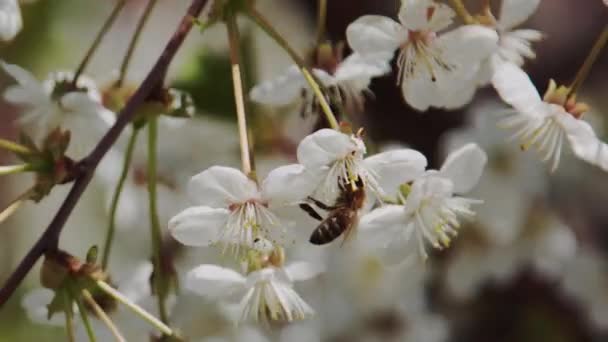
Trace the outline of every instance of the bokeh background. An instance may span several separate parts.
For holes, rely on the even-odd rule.
[[[427,313],[441,317],[443,324],[422,329],[447,331],[445,341],[608,341],[608,173],[566,156],[557,172],[553,173],[533,156],[504,147],[507,135],[494,127],[492,113],[501,108],[492,89],[480,89],[473,103],[459,111],[432,110],[421,114],[404,105],[394,75],[373,80],[364,112],[355,113],[355,122],[366,127],[370,139],[375,145],[402,144],[421,150],[435,167],[440,165],[448,150],[462,141],[478,141],[490,154],[489,170],[475,194],[486,201],[478,222],[465,226],[450,250],[435,252],[425,267],[423,294]],[[192,127],[190,144],[184,154],[197,155],[196,162],[179,177],[186,178],[205,167],[219,162],[238,167],[238,150],[225,30],[220,24],[202,34],[194,30],[170,68],[168,83],[193,95],[202,123]],[[13,42],[0,44],[0,59],[23,66],[42,79],[49,71],[74,69],[113,6],[115,1],[71,0],[22,1],[24,28]],[[542,93],[551,78],[563,83],[570,83],[599,33],[608,22],[608,8],[599,0],[543,0],[537,12],[524,26],[542,31],[546,38],[535,46],[537,58],[524,67]],[[276,109],[251,105],[250,118],[260,172],[282,161],[293,160],[296,144],[307,132],[296,106]],[[38,205],[29,204],[0,226],[0,281],[4,281],[52,217],[66,193],[65,185]],[[325,329],[324,340],[335,341],[373,340],[378,341],[406,341],[404,331],[414,331],[418,321],[389,306],[349,317],[351,329]],[[128,74],[128,81],[135,85],[146,75],[188,5],[188,0],[160,0],[146,28]],[[93,185],[79,204],[62,237],[62,247],[82,256],[91,245],[101,243],[107,218],[104,189],[113,185]],[[314,0],[258,0],[259,7],[302,54],[306,54],[314,39],[316,7]],[[111,82],[146,0],[130,0],[86,72],[102,86]],[[0,341],[63,341],[63,330],[30,322],[20,304],[23,294],[38,285],[38,267],[0,312]],[[277,76],[290,64],[288,57],[246,19],[241,21],[248,85]],[[396,15],[397,0],[328,0],[327,38],[333,42],[344,40],[347,25],[363,14]],[[587,117],[603,140],[608,141],[608,52],[603,51],[578,97],[593,107]],[[0,203],[6,204],[29,184],[29,177],[9,176],[0,179]],[[19,132],[14,122],[19,109],[0,101],[0,137],[15,138]],[[128,260],[147,240],[141,234],[120,240],[118,260]],[[204,313],[192,320],[201,326],[216,324],[217,314]],[[0,72],[0,90],[14,82]],[[403,282],[392,282],[392,288],[398,294]],[[364,280],[373,276],[373,269],[363,271]],[[10,157],[0,150],[0,158],[8,164]],[[475,0],[467,2],[472,10],[479,5]],[[425,342],[425,334],[409,340]],[[206,261],[201,255],[194,257],[200,263]],[[500,0],[492,1],[496,8]]]

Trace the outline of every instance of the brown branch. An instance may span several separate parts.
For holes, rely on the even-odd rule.
[[[134,117],[137,109],[159,85],[162,85],[169,64],[182,44],[187,34],[191,29],[194,23],[193,19],[198,17],[208,0],[193,0],[186,14],[183,18],[174,34],[166,46],[161,55],[141,85],[119,113],[115,123],[104,136],[90,154],[79,162],[80,172],[66,198],[48,227],[32,247],[0,290],[0,308],[6,302],[40,257],[47,252],[57,250],[59,238],[66,221],[89,183],[99,162],[116,141],[121,133]]]

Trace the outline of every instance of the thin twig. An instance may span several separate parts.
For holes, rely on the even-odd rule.
[[[249,143],[247,132],[245,105],[240,67],[239,33],[235,15],[232,13],[228,15],[226,22],[230,51],[231,68],[232,74],[233,86],[236,108],[241,154],[242,168],[243,173],[250,176],[252,171]]]
[[[140,36],[143,31],[143,28],[148,20],[153,9],[157,2],[157,0],[149,0],[147,5],[138,23],[135,31],[130,42],[126,53],[121,64],[119,75],[116,85],[119,87],[123,84],[126,74],[136,46]]]
[[[117,17],[119,13],[126,3],[126,0],[119,0],[116,4],[113,10],[110,15],[106,20],[98,33],[89,49],[86,53],[85,56],[76,70],[71,84],[75,85],[77,84],[78,78],[82,73],[88,64],[90,60],[99,46],[103,38],[110,28]]]
[[[9,277],[0,291],[0,307],[5,304],[11,295],[29,272],[36,262],[45,252],[57,249],[59,237],[64,225],[82,194],[87,187],[98,164],[103,157],[113,145],[125,127],[129,124],[136,114],[136,109],[145,101],[148,96],[162,81],[169,65],[194,23],[193,18],[198,17],[208,0],[193,0],[186,14],[183,18],[174,34],[150,72],[119,114],[116,122],[87,157],[78,163],[82,172],[77,176],[72,188],[58,211],[44,232],[28,252],[16,269]]]
[[[608,41],[608,24],[606,24],[603,29],[601,33],[590,51],[583,64],[578,71],[575,78],[572,83],[567,97],[569,98],[576,93],[582,84],[586,79],[591,69],[597,58]]]

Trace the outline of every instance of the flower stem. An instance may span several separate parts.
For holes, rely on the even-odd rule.
[[[103,37],[104,37],[117,17],[120,11],[124,6],[126,4],[126,0],[118,0],[113,10],[110,15],[106,20],[98,33],[89,49],[86,53],[85,56],[76,70],[72,82],[73,85],[76,85],[78,78],[82,73],[90,61],[90,60],[99,46]]]
[[[323,93],[323,84],[314,75],[304,61],[293,49],[289,44],[274,28],[261,13],[259,13],[251,3],[248,9],[248,14],[257,25],[261,28],[280,46],[288,53],[294,62],[298,65],[306,80],[313,90],[331,128],[338,130],[339,129],[339,125]]]
[[[0,176],[13,174],[31,171],[33,171],[33,168],[31,164],[17,164],[19,165],[14,165],[0,166]]]
[[[239,47],[240,41],[238,26],[236,22],[236,17],[234,13],[229,13],[226,19],[226,24],[229,41],[231,66],[237,117],[241,153],[242,169],[244,174],[251,176],[253,171],[253,166],[251,160],[251,154],[248,137],[248,133],[246,119],[245,102],[243,92],[243,87],[240,68],[240,51]]]
[[[63,294],[64,300],[64,306],[66,322],[66,331],[68,339],[69,342],[74,342],[76,341],[74,332],[73,315],[73,308],[69,293],[66,290]]]
[[[450,0],[450,4],[451,4],[453,8],[462,19],[464,23],[468,25],[475,24],[475,20],[471,14],[468,11],[462,0]]]
[[[157,298],[158,308],[161,321],[164,323],[168,323],[168,316],[165,304],[167,294],[163,285],[164,276],[164,272],[162,256],[162,233],[158,215],[157,196],[157,154],[158,116],[152,116],[148,121],[148,154],[147,177],[147,182],[149,202],[149,208],[152,248],[154,269],[153,284],[154,292]]]
[[[103,322],[113,335],[118,342],[126,342],[126,339],[122,335],[116,326],[107,314],[99,305],[94,299],[88,290],[82,289],[82,294],[84,298],[91,307],[99,319]],[[79,310],[83,311],[84,308],[80,308],[79,304]]]
[[[12,152],[24,155],[29,155],[33,153],[33,151],[27,147],[12,141],[7,140],[3,139],[0,139],[0,148],[2,148]]]
[[[164,334],[170,336],[174,336],[175,334],[171,329],[171,328],[131,301],[121,293],[116,290],[108,284],[100,280],[96,282],[100,289],[118,301],[123,304],[133,312],[139,316],[144,320],[160,331]]]
[[[120,198],[127,176],[128,176],[133,153],[136,144],[139,128],[134,127],[130,137],[124,157],[121,174],[113,194],[109,216],[110,216],[110,220],[104,244],[102,259],[102,267],[105,271],[108,266],[109,258],[115,230],[116,218],[116,214]]]
[[[582,84],[586,79],[592,67],[603,48],[608,41],[608,24],[607,24],[596,41],[594,45],[590,51],[583,64],[577,73],[574,80],[569,88],[570,88],[567,98],[569,98],[576,93]]]
[[[96,342],[96,337],[89,320],[87,311],[85,307],[79,298],[75,299],[80,315],[81,319],[85,327],[86,332],[90,342]]]
[[[318,0],[318,13],[317,22],[316,41],[317,45],[322,44],[324,39],[326,29],[327,11],[327,0]]]
[[[131,60],[136,46],[143,31],[143,28],[148,20],[153,8],[156,4],[158,0],[149,0],[147,5],[143,13],[138,22],[134,33],[130,42],[126,53],[122,61],[117,82],[115,83],[118,87],[122,86]]]

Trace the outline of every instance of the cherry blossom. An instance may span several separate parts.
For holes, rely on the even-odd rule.
[[[469,192],[476,184],[480,177],[487,159],[486,154],[476,144],[467,144],[449,155],[440,170],[428,170],[409,185],[405,181],[398,196],[400,204],[387,205],[374,210],[362,217],[360,225],[361,236],[369,244],[377,248],[385,256],[387,261],[401,261],[410,257],[412,242],[416,243],[419,254],[424,260],[428,257],[425,247],[425,240],[435,248],[440,249],[450,246],[451,236],[457,235],[457,230],[460,226],[459,218],[474,218],[474,213],[471,209],[472,205],[481,203],[482,201],[454,195]]]
[[[436,107],[452,109],[460,107],[471,101],[477,87],[475,76],[482,62],[495,51],[498,37],[494,30],[480,25],[466,25],[445,33],[439,33],[451,25],[454,11],[446,5],[429,0],[402,0],[398,23],[391,18],[375,15],[365,15],[349,25],[347,29],[347,39],[353,50],[365,57],[391,60],[395,50],[399,50],[397,64],[399,68],[398,79],[406,102],[416,109],[423,111],[431,107]]]
[[[186,209],[172,218],[169,223],[169,228],[173,237],[185,245],[194,246],[208,246],[222,243],[226,249],[229,245],[237,255],[241,246],[254,248],[254,242],[261,238],[284,243],[287,231],[275,212],[281,206],[295,203],[306,196],[310,186],[305,177],[299,177],[304,171],[301,165],[293,164],[277,168],[270,173],[260,186],[240,171],[231,167],[214,166],[194,176],[190,182],[188,190],[191,200],[197,205]]]
[[[497,70],[492,80],[494,86],[502,99],[513,107],[514,111],[500,123],[503,127],[516,129],[514,136],[520,140],[522,151],[534,146],[542,155],[543,161],[551,161],[551,171],[556,170],[559,165],[564,138],[569,144],[575,156],[604,170],[608,170],[608,152],[606,144],[599,140],[590,125],[582,119],[582,115],[588,110],[587,106],[581,103],[576,103],[574,97],[568,97],[569,90],[564,87],[557,87],[553,81],[542,99],[527,74],[515,65],[508,63],[503,63]]]
[[[318,275],[323,270],[315,265],[302,262],[293,263],[284,267],[280,264],[272,262],[252,270],[245,276],[231,269],[213,265],[201,265],[195,268],[188,273],[185,286],[190,290],[209,299],[229,301],[230,298],[240,297],[239,306],[240,320],[258,322],[267,324],[273,321],[288,322],[309,318],[314,314],[314,310],[305,302],[293,288],[293,282],[311,279]]]

